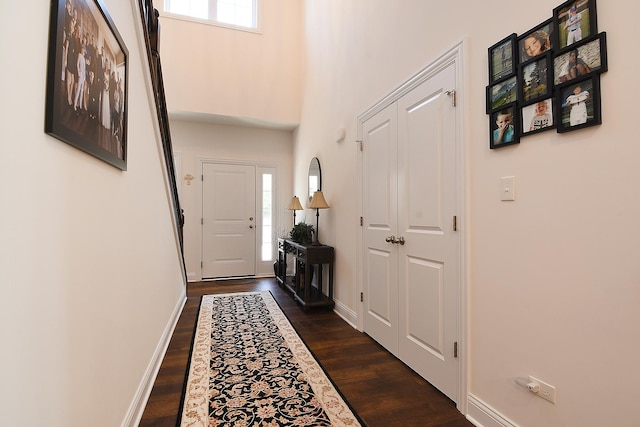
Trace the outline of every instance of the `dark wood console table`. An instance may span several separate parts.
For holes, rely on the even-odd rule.
[[[304,308],[322,306],[334,307],[333,291],[334,247],[323,245],[301,244],[288,239],[278,238],[278,262],[276,272],[276,277],[279,284],[291,292],[293,296]],[[328,278],[327,295],[323,291],[323,275],[324,265],[328,265]],[[287,275],[287,255],[292,256],[294,265],[293,275]],[[317,287],[313,285],[312,280],[314,274],[318,274],[316,279]]]

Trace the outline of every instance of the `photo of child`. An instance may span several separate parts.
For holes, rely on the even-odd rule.
[[[551,128],[553,127],[553,103],[551,98],[543,100],[522,108],[522,130],[524,134]]]
[[[508,108],[493,114],[495,121],[495,127],[493,131],[493,140],[492,138],[493,145],[499,145],[514,142],[515,135],[515,131],[513,123],[513,107]]]
[[[552,44],[551,39],[552,27],[551,23],[547,23],[525,35],[519,41],[520,63],[527,61],[538,56],[552,48]]]

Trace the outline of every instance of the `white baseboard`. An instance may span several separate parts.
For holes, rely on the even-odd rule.
[[[121,427],[135,427],[139,425],[141,419],[160,367],[174,331],[187,299],[184,289],[181,295],[157,346],[153,356],[149,364]]]
[[[334,312],[349,324],[355,329],[357,329],[357,313],[353,311],[339,301],[334,300],[335,303]]]
[[[470,394],[468,397],[468,406],[467,419],[476,426],[481,427],[518,427],[517,425],[496,411],[481,400]]]

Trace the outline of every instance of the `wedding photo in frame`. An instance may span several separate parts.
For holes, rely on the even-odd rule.
[[[559,52],[571,45],[577,43],[594,35],[597,33],[597,24],[595,0],[570,0],[555,8],[553,12],[554,25],[555,29],[554,33],[556,45]]]
[[[45,132],[50,135],[122,170],[127,170],[127,111],[128,51],[102,0],[53,0],[51,5],[45,117]]]
[[[522,63],[526,62],[543,54],[553,49],[553,44],[554,40],[553,35],[553,19],[550,18],[527,32],[518,38],[518,50],[519,62]]]
[[[518,77],[520,80],[520,101],[523,103],[529,103],[537,99],[546,98],[551,96],[553,86],[551,80],[552,75],[550,66],[552,61],[550,51],[548,53],[522,64],[519,66]]]
[[[519,128],[520,123],[519,112],[517,107],[517,103],[514,102],[490,114],[490,149],[499,148],[519,143],[519,137],[520,133]]]
[[[500,41],[488,49],[489,77],[489,82],[492,83],[515,73],[517,61],[516,49],[517,35],[514,33]]]
[[[585,79],[573,81],[564,85],[558,87],[556,93],[556,111],[557,133],[566,132],[601,124],[600,95],[599,75],[593,75]]]
[[[518,81],[517,76],[514,76],[507,78],[488,86],[486,90],[487,92],[486,96],[487,100],[486,113],[488,114],[492,111],[501,108],[506,105],[516,101],[518,96]]]
[[[556,85],[568,82],[574,79],[584,77],[592,73],[601,73],[607,71],[606,37],[606,33],[603,32],[568,48],[564,53],[557,55],[554,59],[554,84]]]
[[[540,132],[546,131],[555,128],[554,111],[554,102],[553,98],[546,98],[522,107],[521,110],[521,135],[525,136]]]

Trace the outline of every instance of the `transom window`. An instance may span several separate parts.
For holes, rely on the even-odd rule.
[[[217,24],[243,29],[254,30],[258,30],[258,8],[261,0],[164,0],[164,12],[197,20],[202,20]]]

